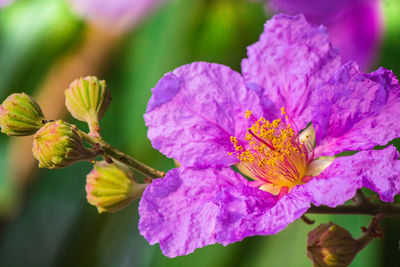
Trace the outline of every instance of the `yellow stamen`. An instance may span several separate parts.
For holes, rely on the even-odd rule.
[[[284,107],[281,108],[282,117],[270,122],[262,117],[253,123],[246,134],[245,139],[248,143],[245,148],[239,144],[238,139],[232,136],[231,140],[241,164],[251,173],[252,178],[265,182],[268,186],[261,186],[260,189],[270,191],[268,188],[274,188],[271,193],[276,193],[276,188],[288,188],[289,190],[295,186],[303,183],[302,179],[306,173],[307,167],[311,161],[310,156],[304,143],[300,141],[298,133],[291,126],[288,122],[289,120]],[[251,111],[245,111],[246,119],[252,115]]]

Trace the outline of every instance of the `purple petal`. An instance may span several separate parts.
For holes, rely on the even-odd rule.
[[[385,149],[378,152],[374,151],[369,151],[371,155],[365,155],[366,158],[370,157],[375,159],[368,159],[369,161],[365,161],[359,164],[367,164],[363,166],[366,168],[365,166],[373,166],[368,162],[374,163],[373,170],[363,171],[362,180],[363,187],[368,188],[376,192],[380,195],[381,200],[388,202],[393,202],[394,196],[400,193],[400,167],[399,154],[395,147],[391,146]],[[359,153],[365,153],[364,151]],[[359,167],[361,170],[362,166]]]
[[[284,15],[276,15],[265,24],[264,31],[258,42],[248,47],[248,59],[242,60],[242,72],[249,87],[256,90],[260,97],[267,119],[277,119],[281,107],[285,107],[289,116],[296,124],[299,129],[303,129],[310,121],[311,117],[310,110],[308,109],[311,92],[328,81],[340,64],[340,59],[331,45],[328,34],[325,28],[309,24],[302,15],[292,17]]]
[[[149,128],[148,135],[154,147],[167,156],[174,158],[184,166],[194,166],[200,168],[212,166],[229,166],[238,160],[234,157],[228,156],[227,152],[232,151],[233,147],[230,141],[231,135],[243,139],[249,122],[245,119],[245,110],[250,110],[256,114],[261,115],[261,109],[257,95],[251,90],[246,88],[240,74],[223,65],[199,62],[183,66],[164,76],[155,87],[146,113],[144,117],[146,124]]]
[[[315,205],[326,205],[332,207],[339,205],[352,198],[355,194],[357,189],[364,187],[368,188],[378,193],[383,201],[393,201],[393,197],[400,192],[400,164],[398,152],[392,145],[382,150],[373,150],[360,152],[352,156],[346,156],[335,159],[331,165],[319,176],[304,185],[299,187],[299,191],[309,196],[312,201]]]
[[[217,242],[225,245],[239,241],[248,236],[259,235],[267,235],[274,234],[285,228],[288,224],[298,219],[310,206],[308,199],[301,193],[295,189],[289,194],[285,196],[277,202],[276,197],[257,188],[247,186],[242,183],[232,187],[227,187],[222,190],[214,201],[220,208],[220,212],[218,216],[217,233]]]
[[[78,14],[92,22],[104,27],[116,30],[127,30],[137,24],[147,16],[165,0],[69,0],[73,8]]]
[[[363,70],[367,70],[373,62],[384,30],[382,4],[382,0],[337,0],[333,1],[319,0],[270,0],[270,6],[274,11],[294,15],[302,12],[310,22],[317,24],[322,24],[328,28],[334,46],[339,48],[342,62],[357,61]]]
[[[343,151],[350,151],[370,149],[377,145],[385,145],[389,141],[400,136],[400,124],[398,119],[400,115],[400,87],[396,78],[392,72],[382,68],[370,74],[362,74],[355,63],[349,63],[342,66],[331,80],[330,85],[319,89],[314,92],[313,98],[320,99],[320,103],[313,108],[316,110],[324,110],[321,112],[315,112],[313,122],[316,129],[317,139],[316,155],[334,155]]]
[[[141,234],[147,239],[150,244],[160,243],[161,249],[166,256],[171,257],[188,254],[192,252],[197,248],[212,244],[216,242],[216,235],[215,228],[217,221],[218,206],[212,203],[216,194],[228,186],[232,186],[237,183],[245,183],[246,180],[229,168],[197,170],[180,167],[182,168],[170,170],[163,179],[154,180],[146,189],[140,202],[139,211],[140,215],[139,228]]]

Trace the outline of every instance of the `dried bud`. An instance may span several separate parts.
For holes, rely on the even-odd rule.
[[[96,157],[98,153],[87,149],[83,146],[82,141],[77,131],[75,126],[60,120],[49,122],[38,131],[34,136],[33,147],[32,151],[34,156],[39,162],[39,167],[52,169],[66,167],[78,161],[86,160],[90,160]]]
[[[104,161],[96,163],[92,171],[87,176],[86,189],[88,202],[97,207],[99,213],[106,212],[113,212],[123,208],[135,199],[139,198],[142,194],[147,185],[148,184],[140,184],[136,183],[131,172],[126,168],[116,163],[110,164]]]
[[[86,76],[88,77],[78,79],[72,82],[69,88],[65,92],[66,103],[65,103],[68,110],[72,115],[76,119],[87,122],[90,128],[91,134],[98,135],[99,127],[99,121],[104,114],[111,101],[110,92],[107,88],[104,80],[99,81],[97,77],[91,76]]]
[[[4,101],[0,107],[0,120],[1,132],[2,132],[10,136],[22,136],[31,135],[37,132],[44,124],[44,117],[42,112],[40,108],[33,98],[29,96],[24,93],[16,93],[11,95]]]
[[[360,242],[352,237],[350,233],[345,229],[331,222],[329,223],[320,225],[308,234],[307,255],[313,263],[313,266],[324,267],[344,267],[350,264],[358,253],[365,245],[365,243]]]

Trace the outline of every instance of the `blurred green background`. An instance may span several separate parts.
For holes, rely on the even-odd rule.
[[[366,216],[309,216],[317,221],[314,227],[297,221],[275,236],[250,237],[241,242],[224,247],[215,245],[199,249],[187,256],[170,259],[162,255],[158,245],[150,246],[138,232],[137,226],[138,222],[137,201],[123,210],[113,214],[98,214],[95,208],[87,203],[85,197],[85,176],[91,169],[90,163],[80,163],[68,168],[53,171],[45,170],[36,170],[23,182],[17,180],[10,171],[9,153],[13,146],[13,138],[0,135],[0,266],[231,266],[312,266],[306,255],[307,233],[320,223],[324,223],[330,220],[348,229],[357,237],[361,234],[360,227],[368,224],[370,218]],[[161,170],[167,170],[173,167],[173,162],[153,149],[146,137],[146,128],[142,117],[151,94],[150,90],[165,73],[181,65],[195,61],[205,61],[221,63],[239,71],[241,59],[246,56],[246,47],[257,40],[267,17],[263,4],[236,0],[171,0],[129,33],[116,39],[107,58],[98,62],[94,73],[106,80],[112,92],[113,101],[102,122],[104,138],[114,146],[142,161]],[[22,0],[0,10],[0,101],[4,100],[10,93],[23,91],[37,96],[57,64],[63,64],[80,51],[82,44],[92,29],[72,12],[64,0]],[[386,239],[375,240],[356,258],[351,266],[400,266],[399,246],[400,230],[400,219],[388,219],[385,225]],[[387,27],[377,64],[393,70],[400,77],[400,1],[386,0],[384,9]],[[16,161],[13,166],[25,166],[26,162]],[[85,127],[75,120],[67,118],[71,121]]]

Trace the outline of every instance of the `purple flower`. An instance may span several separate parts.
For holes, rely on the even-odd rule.
[[[14,1],[12,0],[0,0],[0,8],[3,7],[4,7],[12,3]]]
[[[182,66],[164,76],[155,87],[144,118],[149,129],[148,136],[153,146],[167,156],[179,161],[182,167],[169,171],[165,178],[153,181],[144,192],[139,209],[140,217],[139,228],[142,235],[152,244],[159,243],[164,255],[171,257],[187,254],[202,246],[217,243],[225,245],[241,240],[247,236],[275,234],[306,212],[311,204],[334,207],[353,197],[358,188],[367,187],[377,192],[383,201],[391,201],[400,190],[400,163],[396,149],[392,145],[382,150],[370,150],[377,145],[383,145],[400,135],[400,85],[391,71],[381,68],[370,74],[361,73],[355,63],[351,62],[341,66],[337,51],[332,48],[326,28],[308,24],[302,15],[295,16],[277,15],[265,24],[265,29],[258,42],[248,47],[248,58],[242,61],[242,75],[223,65],[200,62]],[[344,151],[360,151],[353,156],[333,157]],[[246,179],[230,168],[234,164],[251,179]]]
[[[103,27],[124,31],[129,29],[137,24],[162,3],[166,0],[69,0],[73,8],[76,12],[90,21]]]
[[[369,69],[374,62],[376,54],[384,29],[384,23],[382,5],[382,0],[279,0],[269,0],[269,6],[271,10],[280,13],[285,13],[295,15],[302,12],[310,22],[317,24],[323,24],[328,28],[333,45],[339,48],[341,57],[344,63],[353,60],[357,62],[363,70]]]

